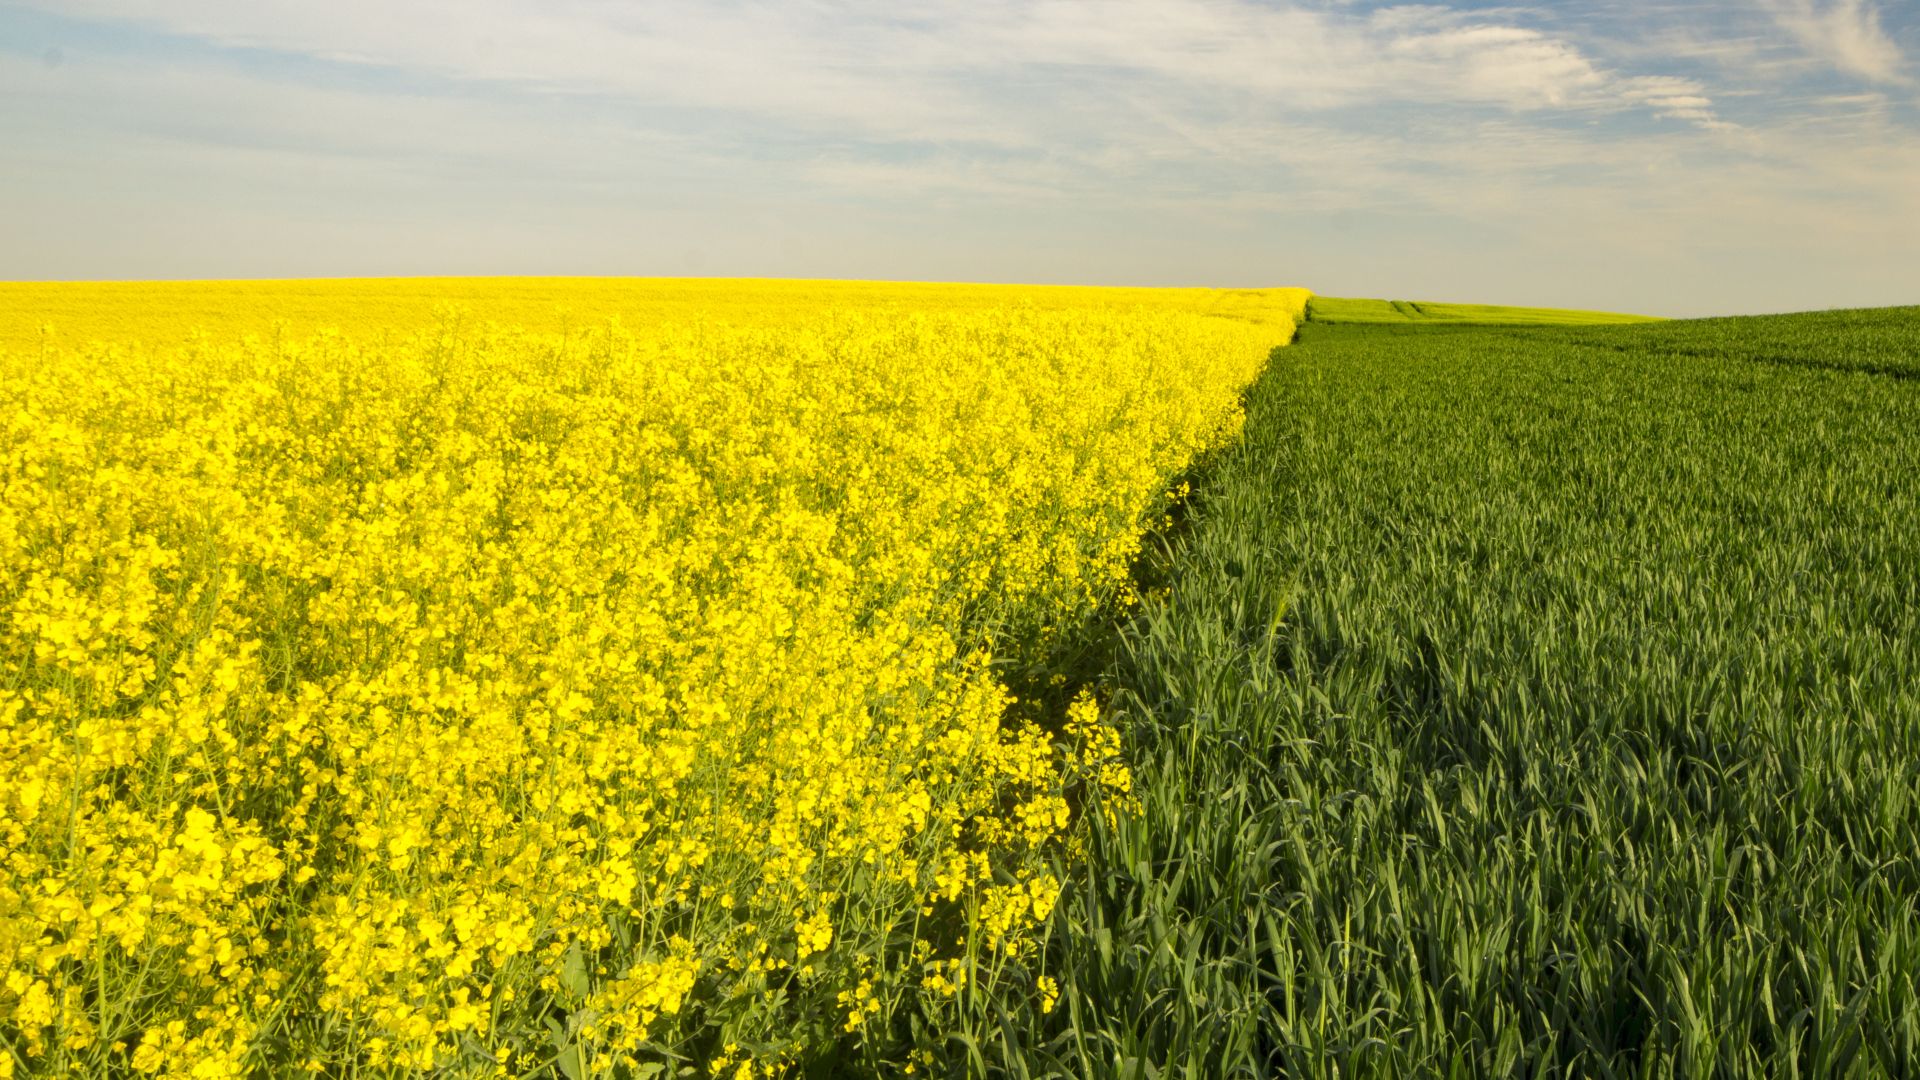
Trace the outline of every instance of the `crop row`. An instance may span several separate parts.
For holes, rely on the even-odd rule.
[[[1196,491],[1194,525],[1162,560],[1171,589],[1149,600],[1124,636],[1113,672],[1141,813],[1089,818],[1088,862],[1068,875],[1055,925],[1061,1009],[1008,1024],[996,1048],[1009,1073],[1068,1076],[1898,1076],[1920,1066],[1920,468],[1920,384],[1890,374],[1920,362],[1911,310],[1597,329],[1413,331],[1310,325],[1251,392],[1244,437]]]

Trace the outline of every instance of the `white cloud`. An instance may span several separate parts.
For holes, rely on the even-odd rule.
[[[939,0],[907,8],[878,0],[825,4],[772,0],[612,5],[585,0],[533,4],[499,0],[338,0],[323,7],[295,0],[69,0],[58,9],[87,17],[130,21],[211,41],[568,93],[610,94],[649,104],[748,111],[894,136],[1019,142],[1020,120],[1048,106],[1150,85],[1291,111],[1383,102],[1472,105],[1521,110],[1633,105],[1621,82],[1570,41],[1517,23],[1514,10],[1474,14],[1426,4],[1387,8],[1366,15],[1240,0]]]
[[[1387,31],[1375,43],[1392,63],[1393,80],[1421,86],[1424,92],[1522,109],[1574,105],[1604,92],[1610,80],[1576,46],[1534,30],[1502,24],[1452,25],[1458,18],[1446,13],[1433,13],[1426,19],[1408,19],[1405,12],[1390,9],[1374,20],[1375,28]]]
[[[1797,39],[1806,50],[1848,73],[1879,82],[1905,82],[1903,53],[1883,29],[1878,8],[1869,0],[1766,0],[1779,24]]]
[[[1695,80],[1671,77],[1648,76],[1623,80],[1619,92],[1623,99],[1653,109],[1657,117],[1687,121],[1709,129],[1728,130],[1737,126],[1719,119],[1701,83]]]
[[[223,59],[169,42],[92,54],[79,34],[61,68],[0,48],[1,142],[0,194],[25,210],[0,226],[0,273],[138,272],[114,261],[128,234],[146,238],[148,269],[197,258],[198,272],[675,271],[1126,280],[1283,280],[1295,264],[1301,281],[1336,292],[1331,266],[1379,274],[1369,291],[1415,294],[1420,271],[1468,298],[1521,300],[1559,261],[1598,258],[1627,269],[1607,292],[1547,299],[1664,311],[1708,288],[1731,310],[1775,259],[1780,275],[1825,265],[1835,281],[1909,281],[1920,242],[1920,138],[1885,95],[1788,95],[1818,65],[1778,33],[1766,8],[1741,7],[1738,40],[1714,35],[1730,8],[1680,3],[1662,18],[1700,20],[1698,45],[1662,54],[1668,24],[1607,23],[1633,40],[1609,41],[1561,10],[1407,5],[1378,10],[1307,0],[929,0],[909,6],[866,0],[550,0],[333,0],[43,0],[54,11],[237,47],[266,49],[381,69],[378,75],[268,56]],[[1364,244],[1326,238],[1327,220],[1388,221]],[[1662,281],[1683,301],[1649,302]]]

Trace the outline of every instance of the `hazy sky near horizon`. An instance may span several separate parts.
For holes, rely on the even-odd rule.
[[[1377,4],[1356,0],[740,0],[677,4],[593,0],[0,0],[0,279],[263,277],[447,274],[732,275],[1127,284],[1301,284],[1326,294],[1596,307],[1680,315],[1920,302],[1920,0]]]

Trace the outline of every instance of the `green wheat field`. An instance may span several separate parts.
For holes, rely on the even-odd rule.
[[[1056,1017],[1013,1017],[989,1034],[996,1069],[1022,1076],[1868,1077],[1913,1075],[1920,1066],[1920,419],[1920,307],[1667,322],[1586,313],[1314,298],[1299,338],[1250,391],[1245,437],[1207,471],[1187,522],[1157,554],[1164,586],[1112,644],[1110,669],[1133,744],[1143,813],[1111,823],[1089,815],[1089,861],[1073,875],[1055,933],[1067,1007]]]

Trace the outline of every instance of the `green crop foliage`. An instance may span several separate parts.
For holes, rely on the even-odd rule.
[[[1049,965],[1063,998],[1049,1015],[1009,1014],[969,1059],[1020,1076],[1862,1077],[1915,1075],[1920,1063],[1920,381],[1920,309],[1606,328],[1450,330],[1312,326],[1252,390],[1244,441],[1212,469],[1158,567],[1167,582],[1123,633],[1111,665],[1112,705],[1127,722],[1140,811],[1112,820],[1087,813],[1087,865],[1069,869]]]
[[[1591,311],[1369,299],[1332,298],[1315,296],[1309,301],[1309,318],[1317,323],[1350,325],[1400,324],[1490,326],[1557,326],[1602,325],[1662,321],[1646,316]]]
[[[1920,377],[1920,349],[1915,342],[1920,333],[1920,308],[1880,308],[1741,318],[1690,320],[1624,330],[1611,330],[1575,338],[1580,344],[1627,351],[1653,350],[1668,356],[1700,359],[1745,361],[1885,374],[1897,377]]]

